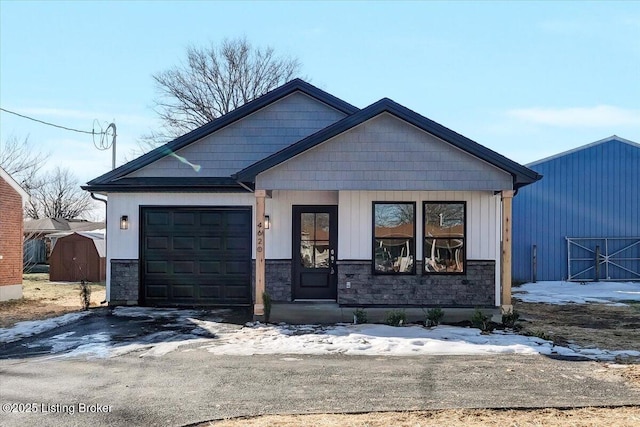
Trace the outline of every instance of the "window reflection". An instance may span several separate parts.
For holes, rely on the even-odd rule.
[[[424,268],[426,273],[464,273],[465,257],[465,225],[466,215],[464,202],[424,202]]]
[[[300,259],[302,267],[307,268],[329,268],[330,251],[329,238],[330,216],[328,213],[301,213]]]
[[[381,203],[375,202],[374,207],[374,271],[381,273],[414,273],[415,231],[415,203]]]

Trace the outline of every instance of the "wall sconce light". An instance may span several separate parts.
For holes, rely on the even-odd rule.
[[[265,215],[264,218],[264,228],[266,229],[270,229],[270,217],[269,215]]]
[[[127,230],[129,227],[129,223],[128,216],[126,215],[122,215],[120,221],[120,229],[125,230]]]

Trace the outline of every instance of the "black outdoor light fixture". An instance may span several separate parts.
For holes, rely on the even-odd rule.
[[[264,228],[266,229],[270,229],[270,217],[269,215],[265,215],[264,218]]]
[[[120,221],[120,229],[125,230],[127,230],[129,227],[129,223],[128,216],[126,215],[122,215]]]

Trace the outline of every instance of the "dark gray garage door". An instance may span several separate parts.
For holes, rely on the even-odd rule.
[[[141,303],[146,305],[173,306],[241,305],[251,303],[251,208],[205,208],[183,207],[141,207]]]

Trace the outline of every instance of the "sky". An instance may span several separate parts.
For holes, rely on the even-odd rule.
[[[640,143],[640,2],[461,2],[207,2],[147,1],[115,2],[0,1],[0,107],[70,128],[91,131],[95,120],[104,127],[113,121],[117,127],[117,166],[132,158],[140,136],[160,127],[152,107],[156,93],[152,75],[182,63],[188,46],[204,47],[227,38],[245,37],[256,46],[272,46],[278,54],[299,58],[305,80],[361,109],[385,96],[516,161],[524,164],[614,135]],[[29,139],[35,148],[51,154],[45,168],[69,167],[82,183],[111,170],[111,152],[96,149],[90,135],[61,130],[0,112],[0,144],[12,136]]]

